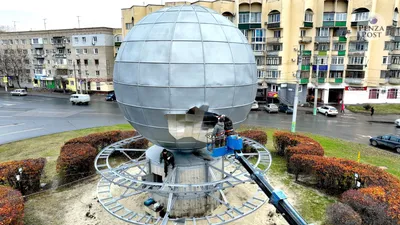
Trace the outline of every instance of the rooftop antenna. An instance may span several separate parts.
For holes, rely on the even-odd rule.
[[[80,16],[77,16],[78,22],[78,28],[80,28]]]
[[[16,23],[19,21],[12,21],[14,25],[14,31],[16,31]]]
[[[44,22],[44,30],[46,30],[46,20],[48,19],[44,18],[43,20]]]

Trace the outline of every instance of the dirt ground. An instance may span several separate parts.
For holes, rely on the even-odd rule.
[[[64,225],[74,224],[97,225],[107,225],[112,224],[119,225],[128,224],[114,217],[105,210],[102,207],[97,201],[96,187],[99,177],[95,177],[68,188],[62,188],[56,191],[49,191],[30,198],[26,203],[25,212],[25,224],[34,224],[49,225],[60,224]],[[281,216],[275,213],[275,208],[266,202],[260,209],[246,217],[231,223],[233,225],[245,224],[260,225],[272,224],[275,225],[287,224]],[[253,194],[256,189],[255,184],[244,184],[229,190],[226,194],[228,200],[233,204]],[[131,209],[135,210],[140,210],[146,196],[139,195],[130,202],[138,204],[129,204]],[[289,199],[293,200],[294,194],[283,188],[288,195]],[[222,212],[223,206],[219,206],[214,212]]]

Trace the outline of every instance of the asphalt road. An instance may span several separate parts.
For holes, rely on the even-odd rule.
[[[117,103],[113,102],[105,102],[103,97],[92,98],[93,100],[89,106],[81,106],[71,105],[68,99],[60,98],[29,96],[23,97],[11,96],[4,93],[0,93],[0,144],[55,133],[72,130],[125,123],[126,122],[118,107]],[[309,132],[352,141],[362,143],[368,143],[369,136],[375,136],[389,133],[400,134],[400,129],[396,129],[394,124],[385,124],[368,122],[372,117],[345,113],[336,117],[326,117],[322,115],[313,116],[308,111],[300,110],[298,114],[297,123],[297,131]],[[276,114],[269,114],[263,111],[250,112],[245,124],[254,125],[258,125],[283,129],[290,129],[291,125],[291,115],[287,115],[282,113]]]

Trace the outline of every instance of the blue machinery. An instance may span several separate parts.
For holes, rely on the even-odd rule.
[[[270,202],[285,219],[290,225],[307,225],[307,223],[288,201],[286,196],[283,191],[279,190],[275,190],[259,171],[250,163],[242,153],[243,145],[243,139],[237,135],[231,135],[226,138],[226,146],[221,147],[212,149],[212,143],[207,146],[208,150],[212,150],[212,156],[215,157],[226,155],[234,154],[236,159],[240,162],[250,175],[251,179],[255,181],[260,188],[267,196],[270,200]]]

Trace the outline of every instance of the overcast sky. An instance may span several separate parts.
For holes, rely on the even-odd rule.
[[[103,26],[117,28],[121,27],[121,9],[131,7],[132,5],[155,4],[160,4],[162,0],[57,0],[2,0],[0,5],[0,26],[9,26],[14,29],[14,21],[16,21],[16,31],[33,30],[44,30],[44,23],[43,19],[47,18],[46,23],[47,29],[55,29],[74,28],[78,27],[78,20],[77,16],[80,16],[80,21],[81,27],[88,27]]]

